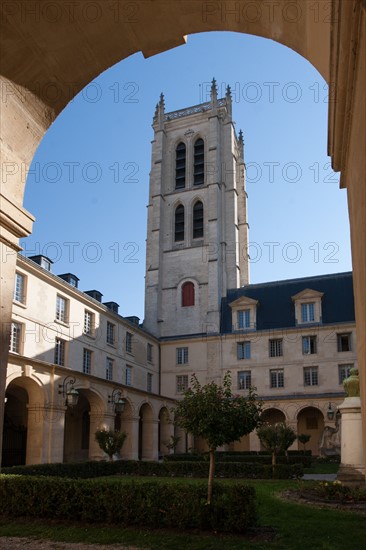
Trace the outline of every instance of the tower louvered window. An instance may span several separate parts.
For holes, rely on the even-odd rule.
[[[176,148],[176,164],[175,187],[176,189],[180,189],[185,187],[186,172],[186,147],[184,143],[180,142]]]
[[[200,138],[195,141],[194,147],[194,185],[204,185],[204,141]]]
[[[198,201],[199,202],[196,202],[193,208],[193,238],[202,238],[204,234],[204,215],[203,206],[202,202]]]
[[[184,206],[182,205],[178,205],[175,211],[175,242],[184,241]]]

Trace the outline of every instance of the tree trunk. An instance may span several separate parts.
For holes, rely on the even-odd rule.
[[[215,450],[210,450],[209,454],[210,458],[209,474],[208,483],[208,489],[207,504],[211,504],[212,492],[214,475],[215,467]]]
[[[276,452],[272,452],[272,478],[276,477],[275,476],[276,457]]]

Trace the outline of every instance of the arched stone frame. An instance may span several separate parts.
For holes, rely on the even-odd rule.
[[[364,260],[364,244],[366,240],[365,218],[364,155],[365,146],[364,127],[364,97],[365,59],[360,52],[365,52],[365,4],[359,0],[344,2],[333,1],[328,3],[329,12],[326,17],[316,17],[309,3],[304,0],[294,3],[279,2],[274,6],[258,6],[253,16],[248,16],[247,6],[238,4],[239,13],[227,17],[221,4],[206,3],[204,13],[201,4],[192,2],[188,8],[177,0],[172,0],[168,5],[162,0],[158,0],[153,4],[134,2],[134,8],[139,16],[134,21],[134,35],[109,31],[125,23],[124,18],[110,10],[100,12],[97,22],[86,27],[86,35],[77,32],[77,25],[70,27],[67,17],[61,17],[53,26],[53,34],[48,34],[48,20],[41,18],[36,38],[39,48],[30,50],[24,42],[32,34],[26,31],[30,19],[23,16],[26,0],[17,2],[15,11],[4,16],[4,29],[9,15],[9,26],[3,34],[7,44],[7,57],[3,56],[2,79],[9,99],[3,122],[4,143],[11,163],[29,165],[44,131],[72,97],[105,68],[139,50],[148,56],[185,43],[185,34],[217,30],[247,33],[275,40],[292,49],[310,61],[328,82],[333,83],[338,99],[329,105],[329,150],[335,170],[342,170],[341,183],[345,187],[347,177],[353,259],[356,317],[359,333],[366,334],[366,268]],[[17,239],[30,233],[33,217],[21,207],[25,181],[14,171],[7,186],[4,207],[6,222],[3,256],[8,260],[3,265],[2,275],[7,283],[7,289],[3,295],[3,322],[8,323],[11,317],[12,292],[16,257],[9,257],[8,249],[17,250]],[[366,398],[366,348],[360,338],[358,345],[362,404]],[[4,330],[1,343],[0,394],[4,395],[8,333]],[[25,50],[37,55],[39,63],[19,54]],[[90,62],[81,64],[72,53],[77,50]],[[19,144],[19,120],[25,129]],[[58,93],[46,96],[50,84]],[[363,405],[363,422],[366,426],[366,411]],[[98,45],[103,39],[104,47],[98,50]],[[169,24],[172,19],[177,23],[173,27]],[[158,9],[161,17],[153,17]],[[63,44],[62,50],[57,47],[61,40]],[[0,405],[0,427],[2,409]],[[73,83],[72,89],[67,85]]]
[[[114,415],[109,414],[106,401],[104,396],[94,384],[83,384],[84,381],[78,380],[77,375],[74,387],[79,393],[78,403],[74,409],[66,408],[64,432],[64,461],[87,460],[99,460],[104,458],[104,454],[95,440],[95,433],[97,429],[107,429],[111,427],[114,420]],[[89,415],[87,430],[89,433],[84,433],[84,421],[87,420],[87,415]]]
[[[195,243],[200,243],[203,241],[205,242],[207,238],[207,226],[206,222],[207,216],[205,201],[201,194],[195,194],[193,198],[189,201],[188,223],[187,222],[188,227],[188,231],[189,241],[193,247]],[[202,203],[203,209],[203,237],[199,237],[195,238],[193,236],[193,214],[195,205],[200,202]]]
[[[325,426],[326,415],[323,414],[322,408],[312,401],[308,403],[305,403],[299,407],[297,415],[297,421],[296,430],[298,435],[303,434],[307,434],[311,436],[310,440],[306,446],[308,450],[312,451],[313,455],[320,455],[320,445]],[[314,420],[314,425],[307,424],[309,417],[305,416],[307,410],[310,411],[317,411],[312,416]],[[315,426],[315,418],[317,422]]]
[[[7,378],[6,394],[8,397],[6,407],[11,407],[12,402],[11,395],[17,400],[17,392],[20,399],[19,402],[24,401],[21,408],[17,406],[18,410],[22,409],[22,415],[26,432],[25,464],[39,464],[47,461],[46,451],[47,447],[46,443],[49,436],[49,431],[52,426],[51,421],[50,410],[45,406],[47,395],[45,388],[42,382],[33,372],[31,376],[18,375],[18,373],[14,373]],[[63,414],[61,419],[63,422]]]
[[[185,309],[182,305],[182,288],[185,283],[189,282],[193,283],[194,287],[194,306],[186,306],[190,309],[198,309],[200,306],[200,288],[199,283],[196,278],[190,277],[185,277],[179,281],[177,286],[176,303],[176,311],[184,314],[184,309]]]
[[[170,233],[172,237],[171,248],[181,248],[186,246],[187,240],[187,229],[188,231],[187,222],[187,209],[184,201],[180,198],[173,203],[171,208],[170,223],[171,227],[171,231]],[[184,209],[184,239],[180,241],[175,241],[176,217],[176,211],[181,205]]]
[[[187,190],[189,184],[188,167],[189,145],[188,140],[183,136],[185,135],[181,135],[175,139],[172,143],[171,158],[171,180],[172,182],[171,187],[171,191],[179,192],[183,192]],[[185,186],[181,188],[176,188],[176,154],[177,148],[180,143],[183,143],[185,146]]]
[[[200,189],[207,185],[207,174],[206,170],[207,160],[207,136],[204,136],[201,131],[199,131],[193,135],[190,142],[190,151],[188,163],[189,163],[189,172],[190,184],[189,186],[191,190]],[[194,182],[194,154],[195,146],[196,142],[201,139],[203,141],[204,147],[204,179],[203,184],[195,185]]]
[[[141,460],[156,460],[158,457],[158,421],[155,414],[154,408],[149,400],[143,400],[140,405],[138,414],[139,418],[138,445],[138,458]]]

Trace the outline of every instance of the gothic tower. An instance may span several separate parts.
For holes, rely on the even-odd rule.
[[[216,82],[212,80],[210,101],[205,103],[172,112],[166,113],[163,94],[158,103],[153,121],[154,137],[152,144],[152,159],[149,195],[146,262],[145,315],[144,327],[156,336],[161,337],[218,333],[220,329],[220,304],[228,289],[236,288],[249,282],[247,254],[248,230],[246,204],[244,152],[242,131],[237,137],[232,118],[232,100],[229,86],[224,97],[218,100]]]

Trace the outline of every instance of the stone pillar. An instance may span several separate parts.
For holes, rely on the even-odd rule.
[[[250,447],[250,451],[260,451],[260,441],[255,430],[249,434]]]
[[[65,418],[66,406],[47,406],[43,408],[44,440],[43,458],[42,462],[47,463],[62,463],[64,459],[64,438]]]
[[[123,459],[132,460],[138,460],[138,454],[139,432],[139,417],[129,417],[125,419],[122,415],[121,430],[127,432],[127,437],[121,450],[121,455]]]
[[[27,433],[26,465],[39,464],[44,462],[43,458],[45,454],[44,429],[44,422],[43,418],[44,414],[44,408],[37,405],[27,405],[28,412]]]
[[[142,435],[143,439],[142,446],[142,460],[158,460],[159,450],[158,438],[159,436],[159,427],[158,429],[159,422],[156,420],[150,420],[146,421],[143,421]]]
[[[34,153],[47,128],[54,118],[54,113],[29,91],[15,85],[7,79],[0,77],[1,108],[0,173],[1,188],[0,197],[0,310],[1,314],[0,337],[0,462],[2,453],[2,433],[4,417],[4,404],[9,343],[16,261],[17,253],[20,249],[19,244],[19,239],[27,236],[31,233],[34,217],[22,207],[24,189],[27,172]],[[29,460],[36,460],[39,453],[33,447]]]
[[[360,397],[347,397],[339,407],[341,414],[341,461],[340,468],[337,475],[337,480],[348,483],[361,483],[365,481],[365,468],[363,448],[363,439]]]
[[[358,369],[352,368],[349,376],[343,383],[347,396],[344,401],[339,407],[341,415],[341,464],[337,476],[338,480],[351,484],[365,483],[365,467],[363,441],[362,419],[361,414],[360,386],[358,373]]]

